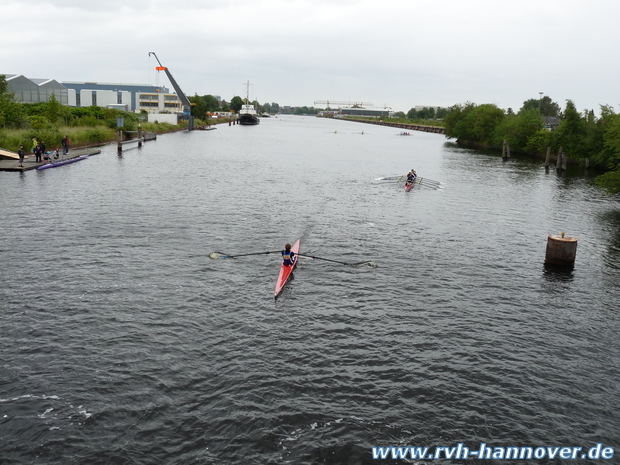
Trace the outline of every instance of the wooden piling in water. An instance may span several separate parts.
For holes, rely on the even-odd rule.
[[[122,153],[122,128],[119,127],[117,130],[117,151],[118,155],[121,155]]]
[[[565,152],[564,152],[562,147],[559,148],[556,164],[556,170],[559,174],[567,169],[567,161]]]
[[[578,239],[574,237],[566,236],[564,232],[559,235],[549,235],[548,238],[546,251],[545,264],[555,267],[566,268],[573,268],[576,256],[576,251]]]
[[[510,147],[507,141],[507,140],[504,139],[503,142],[502,152],[502,156],[503,160],[506,160],[510,158]]]

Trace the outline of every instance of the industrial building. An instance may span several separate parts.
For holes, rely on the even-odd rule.
[[[16,101],[24,103],[32,103],[47,102],[53,94],[57,101],[64,105],[68,105],[68,89],[56,80],[50,79],[29,79],[22,75],[12,74],[5,74],[9,92],[14,93]]]
[[[84,107],[95,106],[120,109],[125,111],[136,112],[144,111],[157,114],[164,113],[174,114],[183,112],[183,105],[181,99],[174,93],[170,93],[169,89],[162,86],[155,86],[148,84],[130,84],[86,82],[61,82],[51,79],[36,79],[14,74],[5,74],[9,92],[14,93],[16,101],[24,103],[32,103],[47,102],[53,94],[57,101],[64,105],[75,107]]]

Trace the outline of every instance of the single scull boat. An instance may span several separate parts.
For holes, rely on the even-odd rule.
[[[291,248],[291,249],[295,254],[292,265],[286,265],[282,264],[280,270],[275,289],[274,297],[277,298],[280,293],[281,293],[283,288],[289,279],[296,265],[298,258],[297,252],[299,252],[300,244],[300,239],[298,239]]]
[[[37,167],[37,170],[41,170],[45,169],[54,168],[60,166],[77,162],[85,159],[88,158],[88,155],[83,155],[76,158],[66,160],[57,162],[53,162]]]

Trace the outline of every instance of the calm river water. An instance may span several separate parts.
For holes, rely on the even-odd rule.
[[[7,464],[378,464],[372,457],[372,446],[465,446],[476,451],[483,442],[492,447],[620,447],[620,203],[596,189],[580,167],[565,175],[546,174],[540,160],[514,158],[504,163],[499,156],[458,148],[441,135],[420,133],[400,137],[398,129],[306,117],[264,118],[258,127],[218,126],[217,130],[166,135],[117,157],[113,145],[80,163],[38,172],[0,173],[0,259],[3,283],[0,293],[0,463]],[[280,260],[276,254],[212,260],[209,252],[236,254],[277,250],[301,237],[301,252],[345,262],[373,261],[378,267],[353,267],[304,258],[278,302],[272,298]],[[547,236],[563,231],[580,239],[573,272],[547,271],[543,265]],[[378,177],[404,174],[413,167],[420,176],[443,182],[444,189],[418,187],[406,194],[401,183],[376,181]],[[591,463],[557,459],[537,463]]]

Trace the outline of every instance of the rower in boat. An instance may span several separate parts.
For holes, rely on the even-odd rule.
[[[291,266],[295,263],[294,259],[295,255],[295,252],[291,250],[291,245],[292,244],[288,243],[285,246],[285,250],[282,251],[283,263],[283,265],[287,266]]]

